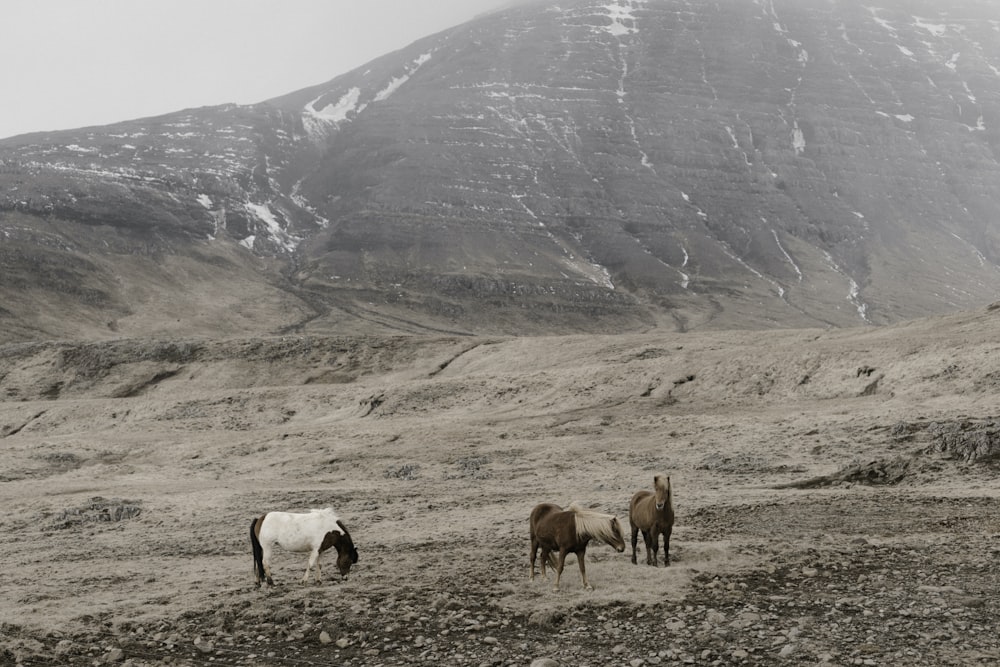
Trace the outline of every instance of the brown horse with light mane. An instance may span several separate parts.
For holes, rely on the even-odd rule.
[[[531,545],[530,560],[530,580],[534,580],[537,553],[541,548],[541,575],[546,578],[546,563],[556,569],[556,578],[553,590],[558,591],[567,553],[576,554],[584,589],[593,590],[586,577],[585,552],[591,539],[601,540],[621,552],[626,550],[618,519],[612,515],[584,509],[574,503],[566,510],[555,504],[541,503],[532,510],[529,521]],[[558,552],[558,558],[553,557],[553,552]]]
[[[669,567],[670,561],[669,552],[670,538],[674,521],[674,512],[672,502],[672,490],[669,476],[655,475],[654,480],[654,491],[642,490],[635,493],[630,501],[629,518],[631,527],[632,563],[637,564],[636,551],[638,534],[641,530],[646,549],[646,559],[647,565],[657,566],[659,536],[663,535],[664,549],[664,564]]]

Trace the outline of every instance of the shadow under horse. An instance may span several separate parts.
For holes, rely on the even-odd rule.
[[[556,578],[553,590],[558,591],[566,556],[569,552],[576,554],[584,589],[593,590],[586,577],[585,553],[591,539],[601,540],[622,553],[626,548],[618,519],[612,515],[584,509],[572,503],[566,511],[553,503],[541,503],[532,510],[529,520],[531,545],[530,558],[530,580],[534,580],[536,556],[541,549],[541,575],[546,578],[546,563],[556,569]],[[555,551],[559,557],[552,556]]]
[[[672,501],[672,490],[669,476],[655,475],[654,480],[654,491],[642,490],[635,493],[630,501],[629,518],[631,527],[632,563],[637,564],[636,550],[638,532],[642,533],[646,549],[646,564],[656,566],[658,560],[659,538],[663,535],[664,553],[664,566],[670,566],[669,548],[671,534],[675,516]]]

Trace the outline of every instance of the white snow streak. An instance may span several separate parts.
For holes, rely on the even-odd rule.
[[[843,276],[849,281],[849,292],[847,298],[855,307],[861,319],[866,323],[871,324],[871,321],[867,313],[867,305],[861,299],[860,288],[856,281],[837,265],[830,253],[824,251],[824,255],[827,261],[834,271]]]
[[[679,270],[678,271],[682,277],[681,286],[685,290],[689,288],[690,280],[690,276],[683,271]],[[681,269],[686,268],[689,262],[689,254],[685,247],[681,244],[681,250],[684,257],[681,265]]]
[[[981,266],[986,266],[987,262],[986,257],[982,253],[976,246],[954,233],[950,233],[953,237],[970,247],[977,258]]]
[[[800,268],[780,242],[777,232],[772,227],[771,231],[777,246],[790,265],[791,265],[798,278],[798,282],[802,282],[803,278],[803,274]],[[763,217],[761,221],[768,222]]]
[[[262,222],[263,222],[268,231],[270,238],[278,245],[287,251],[293,251],[301,239],[299,239],[287,233],[281,226],[274,213],[267,204],[260,204],[246,203],[246,211]],[[253,241],[250,241],[251,248]]]
[[[940,24],[933,24],[925,22],[924,20],[918,17],[914,17],[915,19],[913,25],[918,28],[924,29],[932,35],[936,37],[940,37],[944,35],[947,29],[947,26]]]
[[[795,121],[792,132],[792,145],[796,155],[800,154],[805,151],[806,144],[803,132],[799,127],[797,121]]]
[[[389,97],[404,84],[410,79],[410,78],[420,67],[431,59],[431,53],[423,54],[413,61],[414,68],[406,74],[400,77],[394,77],[387,86],[377,93],[374,99],[375,102],[383,101]]]

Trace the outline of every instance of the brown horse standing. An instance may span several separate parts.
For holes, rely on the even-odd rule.
[[[629,518],[631,527],[632,563],[637,564],[636,552],[637,536],[641,530],[646,549],[646,561],[648,565],[657,566],[657,559],[659,536],[663,534],[664,550],[664,563],[667,567],[670,563],[669,552],[670,538],[674,521],[674,512],[672,504],[672,490],[669,476],[655,475],[654,480],[654,492],[643,490],[636,492],[630,501]]]
[[[556,578],[553,590],[558,591],[567,553],[576,554],[584,589],[593,590],[586,577],[585,554],[590,539],[599,539],[621,552],[626,550],[618,519],[612,515],[584,509],[572,503],[567,511],[555,504],[541,503],[532,510],[529,521],[531,542],[530,563],[530,580],[534,580],[537,551],[541,548],[541,575],[547,577],[545,569],[547,563],[556,569]],[[558,552],[558,559],[554,558],[552,552]]]

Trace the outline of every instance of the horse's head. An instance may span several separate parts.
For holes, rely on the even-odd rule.
[[[336,563],[342,578],[346,579],[353,564],[358,562],[359,557],[351,536],[342,522],[338,520],[339,531],[331,531],[326,534],[324,541],[324,548],[334,547],[337,551],[338,555]]]
[[[613,535],[613,539],[608,541],[609,544],[619,552],[624,552],[625,548],[625,540],[621,528],[620,523],[617,518],[612,518],[611,523],[611,530]]]
[[[655,497],[655,504],[657,512],[663,510],[667,503],[671,501],[671,495],[670,476],[655,475],[654,479]]]
[[[352,565],[358,561],[358,552],[348,536],[343,547],[337,544],[338,555],[337,562],[337,566],[342,578],[346,578],[350,570]]]

